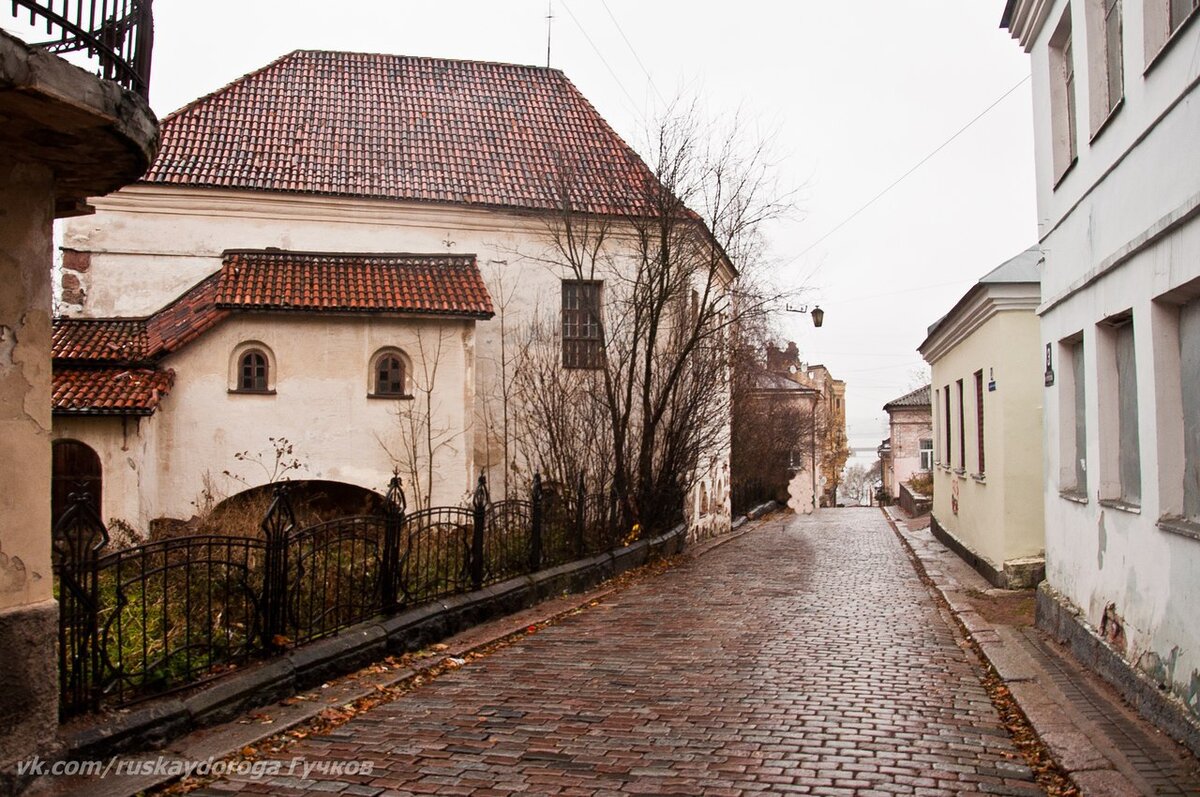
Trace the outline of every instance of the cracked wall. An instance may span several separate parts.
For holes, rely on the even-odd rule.
[[[5,286],[0,292],[0,482],[5,486],[0,492],[0,611],[52,598],[50,563],[50,347],[51,334],[52,184],[49,171],[31,165],[0,161],[0,282]]]

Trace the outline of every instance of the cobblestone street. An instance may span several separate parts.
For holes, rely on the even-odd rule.
[[[286,754],[315,760],[372,760],[371,775],[222,781],[206,787],[202,793],[395,795],[408,794],[738,794],[755,792],[873,795],[1041,794],[979,682],[978,667],[922,584],[900,543],[876,508],[828,511],[814,519],[784,516],[703,556],[636,584],[593,607],[356,718],[328,735],[295,744]]]

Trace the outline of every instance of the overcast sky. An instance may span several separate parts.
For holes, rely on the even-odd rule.
[[[709,117],[738,112],[766,133],[775,132],[781,185],[799,190],[797,216],[768,231],[782,284],[808,287],[810,297],[826,311],[825,326],[815,331],[806,315],[781,318],[787,336],[798,341],[804,360],[824,363],[847,384],[850,436],[855,445],[875,443],[886,434],[882,404],[915,385],[922,362],[916,351],[927,326],[947,311],[977,277],[1036,242],[1031,116],[1028,58],[999,25],[1003,0],[815,0],[714,2],[691,0],[553,0],[551,65],[564,71],[621,135],[636,148],[647,120],[662,112],[662,97],[698,97]],[[160,116],[294,49],[330,49],[546,64],[547,0],[353,0],[323,3],[290,0],[156,0],[151,101]],[[832,234],[835,228],[1015,86],[1016,90],[885,196]]]

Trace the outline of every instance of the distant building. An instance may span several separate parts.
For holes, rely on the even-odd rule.
[[[899,499],[899,487],[917,473],[931,473],[933,464],[933,436],[929,384],[886,403],[883,408],[889,415],[889,437],[880,448],[882,488],[885,494],[893,500]]]
[[[1195,0],[1112,3],[1095,0],[1008,0],[1001,21],[1031,56],[1039,232],[1045,257],[1039,310],[1044,357],[1046,581],[1039,594],[1039,624],[1071,643],[1081,657],[1133,694],[1130,700],[1162,718],[1178,717],[1167,729],[1200,751],[1200,538],[1200,153],[1200,83],[1196,73],[1200,46],[1200,11]]]
[[[1001,265],[980,279],[929,332],[919,349],[933,370],[934,474],[933,533],[967,560],[997,586],[1009,588],[1034,587],[1044,575],[1044,535],[1041,503],[1029,499],[1042,491],[1042,374],[1038,318],[1040,250],[1034,247]]]

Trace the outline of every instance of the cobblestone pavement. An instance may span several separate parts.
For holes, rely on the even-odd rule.
[[[321,775],[221,781],[205,788],[203,794],[492,795],[517,793],[551,795],[808,793],[830,795],[1043,795],[1017,753],[979,681],[976,663],[937,608],[878,509],[829,510],[815,519],[788,516],[609,598],[603,603],[445,676],[395,702],[378,707],[321,738],[311,738],[288,749],[287,756],[305,756],[309,763],[370,759],[371,776]]]

